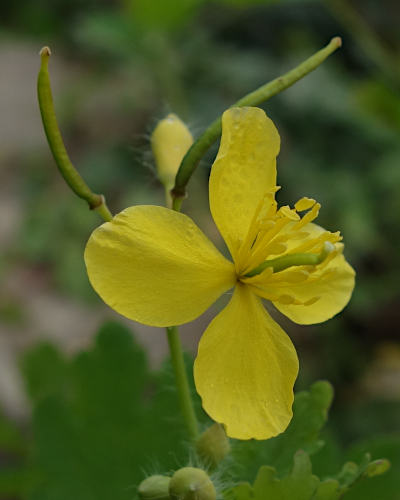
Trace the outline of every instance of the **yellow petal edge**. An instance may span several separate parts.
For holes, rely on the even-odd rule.
[[[213,320],[200,340],[198,353],[194,367],[194,373],[196,388],[202,398],[203,408],[214,420],[225,425],[228,436],[239,439],[268,439],[284,431],[292,418],[293,386],[298,373],[298,358],[291,340],[275,321],[271,318],[259,299],[245,286],[238,284],[235,289],[233,297],[225,309]]]

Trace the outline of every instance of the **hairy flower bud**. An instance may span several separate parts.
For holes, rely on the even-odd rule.
[[[158,176],[160,180],[168,190],[173,187],[176,174],[183,158],[193,142],[193,138],[185,123],[179,117],[174,114],[170,114],[159,122],[152,134],[151,139],[151,144],[153,153],[155,160]]]
[[[169,500],[169,485],[171,478],[166,476],[158,475],[152,475],[145,479],[141,482],[138,488],[138,495],[141,500]]]
[[[204,431],[198,439],[196,443],[196,450],[199,456],[203,461],[207,465],[214,468],[217,464],[223,460],[230,450],[230,444],[222,425],[218,423],[215,423]]]
[[[175,472],[171,479],[169,487],[170,500],[216,500],[216,490],[211,480],[204,470],[198,468],[186,467]]]

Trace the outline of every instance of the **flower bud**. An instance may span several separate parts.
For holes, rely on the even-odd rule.
[[[169,500],[169,485],[171,478],[166,476],[158,475],[153,475],[143,480],[140,484],[138,488],[138,495],[141,500]]]
[[[183,121],[179,117],[174,114],[170,114],[159,122],[152,134],[151,139],[151,144],[153,153],[155,160],[158,176],[160,180],[168,190],[173,187],[176,174],[183,158],[193,142],[193,137]]]
[[[213,468],[220,462],[223,460],[230,450],[230,444],[222,425],[218,423],[215,423],[204,431],[198,439],[196,443],[196,450],[199,457],[205,464]]]
[[[216,490],[211,480],[204,470],[198,468],[186,467],[175,472],[171,479],[169,487],[170,500],[216,500]]]

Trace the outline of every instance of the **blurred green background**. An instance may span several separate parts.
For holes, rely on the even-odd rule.
[[[344,236],[346,256],[357,271],[357,285],[351,302],[344,312],[326,324],[303,328],[278,318],[298,348],[301,366],[297,389],[307,388],[314,380],[327,379],[334,385],[335,399],[324,438],[332,445],[313,465],[322,475],[339,466],[346,448],[350,455],[369,447],[374,454],[390,457],[393,463],[386,492],[380,492],[379,499],[399,499],[400,452],[399,448],[400,396],[400,265],[400,3],[395,0],[309,0],[263,1],[149,0],[24,0],[2,3],[0,13],[0,401],[5,415],[4,432],[0,429],[0,462],[6,465],[30,453],[32,435],[30,390],[34,376],[26,369],[24,383],[19,371],[21,356],[46,338],[67,358],[93,344],[93,335],[105,319],[118,319],[91,290],[85,272],[82,255],[87,238],[100,221],[63,183],[47,148],[40,121],[35,92],[40,47],[48,44],[53,50],[50,67],[57,114],[71,158],[94,191],[104,193],[114,214],[129,205],[144,203],[163,204],[163,190],[156,179],[148,139],[157,121],[172,110],[187,122],[195,138],[219,114],[241,96],[296,65],[340,34],[344,46],[311,75],[264,105],[282,135],[282,148],[278,161],[279,202],[292,204],[302,196],[311,196],[323,204],[318,223],[333,231],[340,229]],[[208,211],[207,180],[216,146],[201,164],[190,183],[185,208],[212,239],[219,241]],[[136,339],[146,347],[151,366],[157,367],[166,354],[164,331],[135,325]],[[182,330],[185,347],[194,353],[199,336],[219,306]],[[0,484],[11,485],[2,498],[48,498],[44,494],[33,496],[12,486],[16,480],[0,474]],[[367,490],[362,498],[378,498]]]

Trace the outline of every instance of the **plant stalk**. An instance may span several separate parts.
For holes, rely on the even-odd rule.
[[[180,339],[178,329],[175,325],[171,327],[167,327],[167,333],[169,346],[174,372],[181,411],[183,417],[191,440],[194,441],[198,438],[198,424],[194,408],[187,376],[185,368],[183,353]]]
[[[287,73],[275,79],[243,97],[231,106],[233,107],[250,106],[256,106],[260,104],[289,87],[315,69],[331,54],[339,48],[342,42],[340,37],[333,37],[329,44],[296,67]],[[174,187],[171,191],[173,202],[173,208],[179,211],[183,200],[186,195],[186,187],[200,160],[211,146],[219,137],[222,131],[222,125],[221,116],[215,120],[193,144],[186,154],[182,161],[176,177]]]

